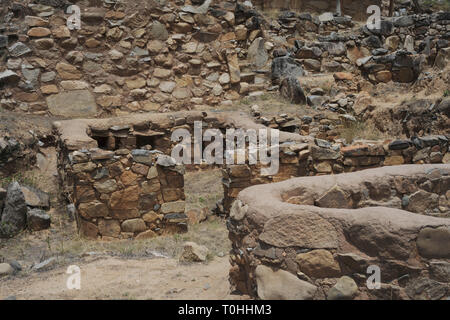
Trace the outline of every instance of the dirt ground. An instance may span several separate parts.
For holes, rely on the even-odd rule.
[[[89,241],[78,236],[75,221],[68,216],[57,200],[56,153],[55,148],[45,148],[38,158],[37,168],[23,172],[16,178],[49,193],[51,197],[52,208],[49,212],[52,219],[52,225],[50,229],[34,233],[26,231],[11,239],[0,239],[0,262],[17,261],[23,269],[14,275],[0,279],[0,300],[12,297],[18,299],[198,299],[202,300],[221,299],[242,299],[246,297],[231,295],[228,279],[229,264],[228,255],[231,247],[224,219],[216,216],[209,216],[205,222],[190,226],[188,233],[163,236],[143,241],[123,240],[107,242],[101,241]],[[216,202],[223,197],[220,169],[188,173],[185,177],[185,190],[188,209],[213,208]],[[183,244],[188,241],[192,241],[209,249],[206,263],[180,264],[178,259],[183,249]],[[68,276],[67,268],[72,265],[78,265],[81,270],[81,290],[68,290],[66,284]],[[53,257],[56,262],[43,271],[32,270],[34,265]]]
[[[69,275],[66,267],[60,267],[50,271],[39,273],[29,276],[2,280],[0,287],[0,298],[4,299],[12,296],[18,299],[49,299],[53,300],[66,299],[123,299],[140,300],[181,299],[200,300],[245,299],[245,296],[234,295],[229,292],[228,273],[229,268],[228,257],[218,257],[206,264],[181,265],[177,260],[169,258],[138,259],[125,259],[110,257],[85,257],[77,264],[81,271],[81,290],[69,290],[66,285]]]
[[[213,217],[204,223],[192,226],[188,233],[140,241],[127,240],[108,242],[84,240],[78,237],[74,225],[62,231],[57,229],[31,234],[24,233],[14,239],[4,240],[0,243],[0,255],[6,261],[16,260],[20,263],[23,270],[16,274],[0,280],[0,300],[13,296],[17,299],[167,299],[199,299],[203,300],[226,299],[242,299],[246,297],[231,295],[228,280],[228,272],[230,267],[228,254],[230,247],[224,220]],[[192,241],[208,247],[209,251],[206,263],[181,264],[178,260],[186,241]],[[81,272],[81,290],[67,290],[66,285],[68,277],[67,268],[72,265],[80,266]],[[32,266],[53,256],[58,260],[45,271],[35,271]]]

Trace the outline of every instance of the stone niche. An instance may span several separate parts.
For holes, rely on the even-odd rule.
[[[285,9],[289,10],[313,13],[336,12],[337,4],[336,0],[277,0],[273,1],[263,0],[257,0],[253,3],[258,7],[264,10],[271,9]],[[353,19],[363,21],[368,18],[367,9],[370,5],[377,5],[381,7],[381,0],[343,0],[343,14],[352,16]]]
[[[301,177],[274,184],[249,187],[240,193],[232,206],[228,223],[229,235],[233,245],[230,255],[230,280],[235,289],[261,299],[446,299],[450,285],[450,164],[425,164],[384,167],[353,173],[315,177]],[[367,280],[376,268],[380,272],[381,282],[377,289],[369,289]]]

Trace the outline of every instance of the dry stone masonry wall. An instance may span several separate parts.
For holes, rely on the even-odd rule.
[[[296,178],[276,184],[252,187],[241,192],[232,207],[228,223],[229,235],[232,242],[230,278],[233,287],[242,292],[265,299],[439,299],[448,295],[450,278],[448,271],[450,255],[448,244],[450,240],[449,199],[450,165],[410,165],[380,168],[333,176]],[[375,266],[381,273],[381,286],[370,291],[366,281],[373,271],[368,271],[370,266]]]
[[[201,8],[170,1],[164,2],[151,1],[135,8],[103,0],[102,6],[91,7],[82,5],[81,30],[69,30],[62,6],[27,3],[14,3],[1,23],[0,49],[6,58],[5,67],[0,70],[0,85],[5,88],[1,98],[1,106],[5,109],[67,117],[90,117],[98,114],[113,115],[142,111],[177,110],[196,105],[215,105],[227,100],[228,104],[244,95],[261,95],[264,91],[277,89],[266,80],[274,76],[275,60],[287,57],[294,59],[299,66],[313,73],[353,72],[360,68],[363,75],[373,82],[387,82],[391,80],[409,83],[417,79],[426,63],[442,68],[448,60],[449,15],[445,13],[407,15],[383,20],[381,31],[371,31],[364,26],[356,30],[350,16],[333,16],[336,1],[290,1],[291,11],[282,11],[277,19],[269,21],[248,3],[239,1],[207,1]],[[366,8],[377,1],[344,1],[344,11],[349,8],[348,15],[360,11],[367,20]],[[304,75],[304,71],[283,70],[282,77]],[[276,7],[285,6],[279,2],[260,1],[256,3]],[[307,41],[301,37],[313,33],[315,41]],[[318,12],[310,6],[315,6],[322,15],[313,17],[309,12]]]
[[[239,91],[248,93],[266,88],[260,77],[250,70],[244,58],[249,45],[263,33],[258,22],[245,27],[245,20],[253,15],[238,11],[236,1],[207,1],[202,9],[175,1],[152,1],[124,4],[108,1],[101,1],[92,7],[81,2],[81,29],[70,30],[67,25],[68,14],[59,6],[31,3],[14,3],[0,25],[0,49],[5,58],[5,68],[0,69],[0,84],[2,88],[1,107],[10,110],[66,117],[91,117],[97,115],[118,115],[141,111],[173,110],[184,109],[193,105],[215,105],[224,100],[231,101],[240,99]]]
[[[377,167],[407,164],[448,163],[450,159],[449,142],[447,136],[428,136],[411,140],[377,141],[368,141],[346,146],[338,144],[332,144],[324,140],[316,139],[311,143],[297,143],[288,141],[280,143],[280,169],[277,175],[261,177],[261,165],[242,165],[228,166],[224,172],[224,188],[225,192],[224,205],[225,211],[228,212],[234,200],[240,191],[255,184],[269,183],[283,181],[293,177],[336,174],[347,172],[352,172]]]
[[[68,187],[73,187],[72,198],[77,207],[77,220],[81,234],[86,237],[96,239],[100,235],[102,240],[131,238],[144,239],[167,233],[178,233],[187,230],[187,218],[185,214],[183,167],[177,166],[164,156],[147,150],[134,150],[120,149],[114,152],[91,149],[89,152],[75,152],[69,155],[72,160],[71,165],[67,164],[65,170],[67,178],[66,182]]]
[[[146,221],[146,226],[156,234],[162,234],[164,228],[179,231],[185,230],[186,217],[180,203],[184,200],[183,181],[183,169],[170,156],[177,141],[171,141],[172,133],[181,128],[189,131],[194,142],[194,123],[199,120],[203,125],[203,129],[219,129],[225,138],[226,129],[267,129],[241,113],[211,113],[195,111],[163,114],[144,114],[118,118],[95,120],[73,120],[54,123],[55,131],[58,137],[59,171],[66,200],[76,206],[81,232],[94,238],[99,234],[108,237],[97,223],[106,218],[116,220],[115,237],[123,236],[128,237],[137,236],[137,232],[128,232],[119,228],[126,220],[141,221],[147,213],[155,217],[156,225]],[[249,163],[247,155],[246,164],[221,164],[223,175],[224,198],[217,208],[218,213],[228,215],[233,202],[241,191],[250,186],[283,181],[296,177],[322,175],[356,171],[375,167],[405,164],[449,163],[449,145],[447,136],[429,136],[411,140],[377,141],[368,141],[348,146],[286,132],[279,132],[279,170],[275,175],[263,174],[267,165]],[[174,212],[179,230],[164,223],[172,219],[163,208],[180,205],[179,212]],[[137,199],[128,203],[126,208],[116,208],[118,200],[132,196]],[[207,167],[214,164],[191,162],[190,167]],[[441,210],[436,205],[433,210]],[[87,214],[85,207],[91,211]]]
[[[139,239],[163,234],[167,232],[183,232],[187,229],[184,198],[184,165],[176,163],[174,159],[170,157],[172,149],[177,143],[170,140],[173,132],[181,128],[194,132],[194,121],[203,121],[205,128],[213,128],[225,131],[229,127],[262,128],[240,114],[208,114],[204,112],[187,112],[171,114],[145,114],[121,118],[98,120],[73,120],[54,122],[55,132],[58,137],[58,169],[65,200],[74,205],[80,233],[90,238],[101,237],[106,240],[116,238],[135,238]],[[294,140],[303,141],[301,136],[292,135]]]

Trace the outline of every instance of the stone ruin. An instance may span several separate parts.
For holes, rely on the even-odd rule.
[[[394,113],[389,109],[377,120],[380,127],[391,121],[397,131],[383,131],[406,139],[379,141],[363,141],[348,145],[338,137],[338,125],[373,117],[369,91],[372,85],[397,86],[414,82],[413,88],[440,78],[422,70],[426,65],[444,71],[450,60],[449,36],[450,20],[448,12],[404,15],[383,19],[381,30],[356,29],[353,20],[364,20],[367,6],[381,1],[343,1],[344,16],[333,15],[337,1],[254,1],[256,6],[265,9],[289,7],[294,10],[324,13],[317,17],[307,13],[284,10],[269,23],[259,12],[242,1],[205,1],[211,6],[195,7],[183,2],[150,2],[145,10],[134,12],[105,0],[102,8],[91,3],[82,12],[83,29],[71,31],[66,27],[62,1],[36,1],[32,4],[15,2],[9,14],[1,17],[0,53],[5,55],[6,67],[0,71],[0,107],[11,111],[70,118],[105,117],[115,116],[121,118],[55,121],[54,128],[57,137],[58,167],[63,199],[74,209],[80,235],[93,239],[143,239],[171,233],[185,232],[188,227],[185,211],[184,178],[185,167],[174,162],[170,156],[174,143],[170,134],[179,127],[193,132],[194,121],[202,121],[205,128],[226,129],[276,128],[280,130],[280,167],[277,175],[261,175],[262,164],[222,165],[224,196],[216,211],[227,216],[232,243],[230,279],[233,287],[254,297],[273,299],[421,298],[440,299],[449,291],[449,190],[449,143],[448,138],[449,98],[421,100],[405,104]],[[282,114],[268,119],[252,107],[255,121],[244,114],[215,112],[141,113],[202,108],[221,104],[230,105],[245,96],[251,98],[278,90],[293,103],[305,103],[319,111],[328,110],[336,113],[335,119]],[[26,144],[12,138],[0,138],[0,175],[32,162],[38,142],[34,136]],[[368,266],[380,267],[383,275],[381,289],[368,291],[364,283]],[[7,190],[0,190],[0,205]]]
[[[65,199],[76,207],[78,225],[81,234],[90,238],[96,238],[101,235],[102,239],[123,238],[138,238],[151,237],[169,232],[183,232],[187,229],[184,198],[184,166],[178,164],[170,157],[172,149],[176,143],[171,141],[172,132],[178,128],[185,128],[192,132],[194,121],[202,121],[207,127],[223,130],[232,127],[248,129],[266,128],[255,123],[238,112],[234,114],[197,112],[182,112],[170,114],[143,114],[135,116],[98,120],[69,120],[55,123],[55,130],[58,137],[58,168]],[[228,207],[238,192],[249,185],[248,177],[249,169],[246,165],[230,165],[224,172],[225,201]],[[294,134],[282,133],[281,139],[287,140],[289,136],[294,136],[293,141],[303,142],[305,138]],[[288,178],[295,173],[281,170],[277,177],[280,181]],[[252,181],[253,185],[262,182]]]
[[[344,1],[343,16],[333,16],[336,6],[335,0],[255,1],[256,6],[277,8],[290,7],[293,11],[283,11],[270,24],[258,10],[240,1],[209,1],[209,7],[203,10],[169,1],[164,4],[149,0],[149,6],[139,12],[128,12],[126,7],[114,6],[115,1],[104,1],[104,6],[83,7],[81,30],[70,30],[66,25],[67,14],[59,6],[14,2],[0,25],[0,54],[5,55],[5,68],[0,69],[0,106],[6,110],[75,118],[120,116],[126,113],[176,111],[199,105],[217,105],[224,101],[230,104],[244,96],[257,96],[276,89],[270,81],[270,65],[280,59],[294,61],[303,74],[304,69],[312,74],[346,72],[343,85],[353,94],[357,93],[355,83],[360,77],[373,83],[388,82],[410,83],[419,79],[424,65],[435,65],[442,70],[449,60],[448,33],[450,26],[448,13],[419,14],[383,19],[381,31],[371,31],[364,27],[356,29],[351,17],[357,18],[356,12],[367,18],[366,7],[380,1]],[[314,93],[308,103],[313,106],[324,105],[333,111],[337,105],[323,94]],[[293,68],[283,71],[283,76],[297,76]],[[348,113],[352,113],[351,103],[340,106]],[[314,35],[313,41],[299,38],[304,34]],[[316,17],[306,12],[322,12],[328,15]]]
[[[370,299],[374,298],[393,299],[441,299],[450,287],[448,273],[450,230],[450,167],[447,163],[449,143],[445,136],[430,136],[410,140],[376,141],[348,146],[337,146],[323,140],[280,131],[280,161],[278,174],[269,177],[261,174],[261,164],[223,165],[224,200],[217,208],[228,216],[227,226],[232,244],[230,278],[231,286],[240,292],[264,299]],[[185,211],[184,178],[185,166],[177,164],[170,156],[175,143],[171,138],[173,131],[183,127],[193,133],[195,121],[203,121],[203,129],[212,128],[225,132],[226,128],[255,129],[267,128],[240,113],[190,111],[174,113],[132,115],[121,118],[59,121],[53,124],[58,140],[58,168],[65,200],[75,205],[78,228],[81,236],[102,240],[151,238],[160,235],[185,232],[188,227]],[[379,290],[368,290],[366,283],[367,270],[372,265],[381,269],[382,283]],[[191,169],[206,168],[208,164],[189,165]]]
[[[274,184],[251,187],[240,193],[231,210],[228,226],[232,243],[230,279],[233,287],[242,292],[265,299],[439,299],[446,296],[449,289],[450,229],[449,213],[450,165],[415,165],[386,167],[332,176],[298,178]],[[366,282],[371,265],[381,271],[381,284],[378,290],[369,290]]]
[[[111,119],[71,120],[55,122],[55,133],[58,137],[58,166],[65,199],[76,206],[78,223],[81,234],[93,238],[126,238],[152,236],[166,232],[180,232],[185,231],[187,218],[184,212],[184,166],[178,164],[170,156],[177,142],[171,141],[173,131],[182,127],[193,133],[195,121],[202,121],[204,129],[219,129],[223,134],[227,128],[244,129],[268,129],[242,113],[208,112],[191,111],[165,114],[143,114]],[[418,163],[441,163],[448,160],[448,139],[444,136],[429,136],[411,140],[377,141],[345,146],[288,132],[279,131],[279,172],[274,175],[263,175],[261,169],[265,166],[260,163],[250,164],[247,156],[245,164],[223,164],[223,175],[224,199],[217,210],[227,215],[234,200],[242,190],[253,185],[279,182],[295,177],[343,173],[383,166]]]

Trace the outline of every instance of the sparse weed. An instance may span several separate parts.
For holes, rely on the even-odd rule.
[[[344,128],[340,129],[340,137],[346,140],[347,143],[351,143],[355,140],[358,139],[379,140],[383,138],[383,133],[378,130],[374,125],[358,121],[357,122],[353,122],[345,125]]]
[[[434,8],[432,9],[439,10],[450,11],[450,0],[423,0],[422,3],[425,7]]]
[[[34,174],[32,175],[25,175],[22,173],[17,173],[11,176],[0,178],[0,187],[6,188],[8,185],[15,181],[16,181],[20,184],[25,185],[32,187],[36,187],[37,188],[40,177]]]

